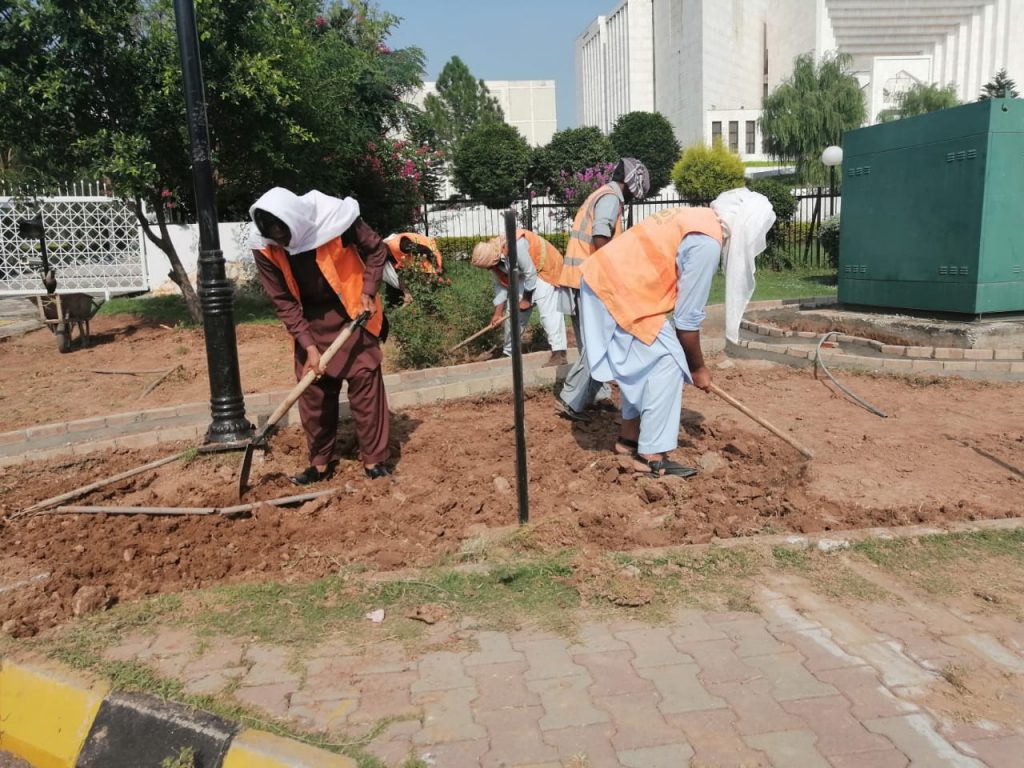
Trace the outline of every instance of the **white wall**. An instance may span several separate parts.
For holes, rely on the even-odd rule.
[[[227,263],[226,270],[229,277],[237,276],[243,264],[252,264],[252,256],[247,244],[249,222],[220,223],[218,229],[221,249]],[[170,263],[163,251],[143,237],[143,246],[150,289],[155,294],[179,293],[179,288],[169,279]],[[192,278],[195,286],[199,251],[198,225],[169,225],[168,229],[170,238],[186,271]]]
[[[722,131],[721,135],[723,144],[728,148],[732,149],[730,142],[730,123],[736,122],[738,130],[738,141],[735,150],[743,160],[759,161],[769,159],[763,152],[762,136],[758,122],[761,115],[761,110],[709,110],[705,112],[704,136],[706,142],[710,144],[714,137],[713,126],[714,122],[720,122]],[[747,152],[747,136],[748,124],[752,124],[754,135],[754,148],[752,152]]]

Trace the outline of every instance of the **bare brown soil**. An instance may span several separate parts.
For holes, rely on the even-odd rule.
[[[551,393],[532,393],[526,404],[531,530],[526,540],[533,547],[617,550],[699,542],[766,532],[809,532],[1020,515],[1024,479],[1024,386],[947,379],[935,381],[849,375],[846,382],[860,395],[891,415],[881,420],[837,395],[806,372],[754,361],[715,371],[716,383],[817,451],[811,462],[721,401],[695,390],[687,390],[677,459],[704,468],[692,481],[635,477],[628,462],[610,451],[617,431],[615,415],[602,413],[589,425],[571,425],[554,414]],[[36,463],[6,471],[0,483],[0,585],[28,582],[2,593],[0,620],[7,632],[25,636],[60,623],[71,615],[140,596],[247,580],[315,578],[353,563],[384,569],[433,564],[481,535],[517,522],[513,414],[509,397],[406,410],[392,417],[397,473],[390,481],[364,478],[347,425],[342,425],[341,469],[329,485],[339,493],[290,510],[262,506],[247,518],[55,515],[10,519],[32,503],[172,453],[173,446]],[[125,318],[99,318],[96,333],[107,342],[61,357],[45,330],[1,344],[0,385],[8,427],[206,399],[205,356],[198,331],[140,327]],[[98,491],[75,502],[94,505],[219,506],[234,504],[239,453],[202,456],[186,464],[173,464]],[[292,382],[287,341],[277,326],[241,326],[238,333],[245,391],[287,388]],[[266,459],[256,461],[247,502],[295,493],[286,476],[305,467],[304,439],[295,427],[278,434]],[[165,368],[180,361],[190,373],[136,403],[146,380],[68,370]]]

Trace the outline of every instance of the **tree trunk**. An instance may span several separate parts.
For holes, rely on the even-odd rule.
[[[188,275],[183,266],[167,230],[167,224],[163,209],[158,205],[154,207],[161,236],[156,235],[145,215],[141,197],[135,197],[135,212],[146,237],[166,254],[171,265],[171,269],[168,276],[181,290],[186,306],[193,321],[198,324],[203,323],[203,315],[201,303],[194,287],[190,281]]]

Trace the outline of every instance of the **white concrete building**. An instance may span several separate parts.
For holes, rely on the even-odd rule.
[[[631,110],[655,110],[667,116],[683,146],[718,136],[746,159],[763,159],[758,121],[762,98],[791,74],[794,57],[810,52],[817,58],[836,49],[853,57],[852,70],[863,86],[870,121],[892,103],[892,95],[916,82],[956,85],[961,102],[975,100],[982,87],[1001,67],[1024,82],[1024,46],[1011,44],[1024,36],[1024,0],[623,0],[606,15],[597,17],[575,41],[577,122],[609,130],[618,116]]]
[[[556,84],[554,80],[498,80],[485,82],[486,86],[499,103],[507,123],[517,128],[531,146],[542,146],[549,142],[557,127],[556,104]],[[421,108],[427,94],[436,92],[436,82],[425,82],[423,88],[409,100]]]

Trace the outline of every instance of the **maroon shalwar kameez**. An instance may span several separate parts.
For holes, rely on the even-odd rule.
[[[381,368],[382,355],[378,339],[363,328],[358,328],[327,365],[325,373],[311,384],[299,399],[300,416],[307,438],[311,466],[325,466],[333,460],[339,421],[339,397],[343,380],[348,383],[348,397],[361,459],[367,467],[384,462],[389,458],[390,421]],[[295,375],[300,378],[306,362],[306,347],[315,345],[322,354],[351,319],[317,265],[314,250],[288,256],[300,296],[298,300],[291,295],[281,271],[263,255],[256,252],[255,259],[262,283],[278,315],[295,341]],[[376,295],[388,251],[378,234],[358,218],[343,236],[344,242],[355,246],[364,260],[364,293]]]

